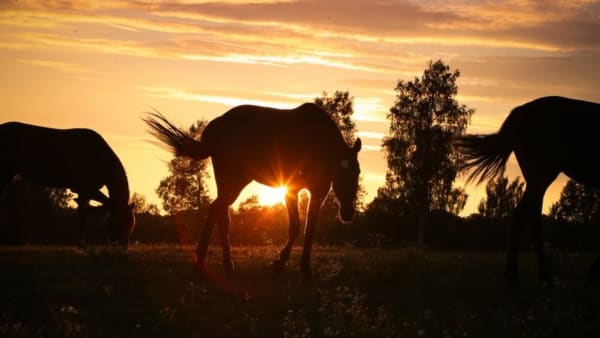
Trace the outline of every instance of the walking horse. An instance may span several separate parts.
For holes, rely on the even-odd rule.
[[[205,273],[205,258],[213,226],[217,222],[223,254],[223,267],[226,272],[233,273],[234,265],[231,259],[229,239],[229,208],[244,187],[254,180],[271,187],[287,186],[287,193],[285,198],[289,217],[289,235],[287,243],[272,266],[276,272],[283,272],[293,245],[300,233],[300,224],[298,206],[298,194],[301,189],[308,189],[310,197],[305,226],[303,247],[300,268],[304,278],[309,281],[312,276],[310,259],[313,240],[315,235],[318,212],[331,188],[336,195],[339,206],[339,215],[343,221],[349,222],[353,219],[360,170],[357,155],[361,148],[361,142],[358,138],[352,147],[347,145],[337,125],[321,107],[312,103],[306,103],[292,109],[281,109],[252,105],[236,106],[208,123],[198,142],[185,132],[175,126],[159,113],[152,113],[144,120],[150,128],[150,132],[176,155],[197,159],[211,158],[217,189],[217,197],[211,204],[196,250],[197,265]]]
[[[505,274],[509,283],[514,284],[518,279],[518,259],[519,241],[523,226],[528,225],[531,232],[539,268],[539,276],[542,282],[552,283],[553,275],[550,263],[544,249],[541,226],[543,197],[549,185],[562,173],[579,183],[600,188],[600,163],[595,159],[600,149],[600,137],[597,129],[600,124],[600,104],[592,102],[557,96],[537,98],[513,109],[503,123],[498,132],[487,135],[464,135],[457,138],[455,145],[465,159],[464,170],[472,170],[467,181],[475,181],[479,183],[503,174],[509,154],[514,153],[526,184],[525,191],[514,212],[510,233]],[[590,271],[590,279],[595,280],[600,279],[600,257],[594,263]]]

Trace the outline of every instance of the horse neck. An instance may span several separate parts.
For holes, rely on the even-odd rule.
[[[111,209],[117,209],[126,207],[129,203],[129,197],[130,195],[127,176],[121,166],[120,170],[116,170],[114,175],[111,176],[106,185],[109,195],[111,202]]]
[[[333,148],[330,154],[336,154],[333,156],[329,156],[330,160],[336,162],[336,164],[347,157],[349,151],[349,147],[341,133],[338,134],[328,145]]]

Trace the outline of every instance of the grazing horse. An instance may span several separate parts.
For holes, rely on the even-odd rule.
[[[76,202],[80,221],[81,241],[85,242],[85,224],[90,200],[99,201],[110,214],[107,222],[109,238],[113,244],[119,244],[126,249],[135,224],[133,205],[129,205],[129,190],[127,176],[120,160],[111,148],[99,134],[89,129],[57,129],[16,122],[0,123],[0,145],[2,149],[2,163],[0,167],[0,193],[15,175],[19,175],[31,182],[45,187],[68,188],[77,195]],[[100,190],[105,185],[110,197],[103,194]]]
[[[196,256],[198,265],[204,273],[204,262],[212,230],[215,223],[219,224],[219,231],[223,254],[223,265],[226,272],[233,273],[234,266],[230,256],[228,210],[243,188],[253,180],[272,187],[287,186],[286,202],[289,219],[289,238],[278,259],[273,262],[275,272],[283,272],[293,245],[300,233],[300,224],[298,208],[298,194],[301,189],[307,189],[311,195],[307,213],[300,269],[307,280],[311,279],[310,255],[319,209],[332,187],[337,198],[342,221],[349,222],[353,219],[360,170],[357,158],[362,143],[358,138],[351,148],[346,144],[338,127],[325,111],[316,104],[306,103],[292,109],[279,109],[250,105],[242,105],[233,108],[208,123],[202,133],[200,141],[194,140],[191,136],[175,126],[159,113],[150,113],[151,117],[144,119],[151,129],[151,133],[166,145],[177,156],[185,156],[195,159],[203,159],[211,157],[217,189],[217,196],[210,206],[207,218],[197,246]]]
[[[537,98],[513,109],[504,122],[497,133],[486,135],[467,135],[459,136],[455,144],[466,160],[464,169],[474,169],[466,181],[476,180],[478,184],[503,174],[509,154],[514,153],[526,184],[526,189],[514,212],[510,231],[506,269],[505,273],[509,283],[514,284],[518,279],[518,259],[519,241],[523,225],[528,225],[531,232],[539,268],[539,276],[542,282],[552,283],[553,275],[550,264],[544,250],[541,227],[543,198],[548,187],[561,172],[579,183],[600,188],[600,164],[593,160],[600,149],[600,137],[598,133],[600,122],[600,104],[591,102],[555,96]],[[593,265],[589,275],[593,279],[600,277],[600,257]]]

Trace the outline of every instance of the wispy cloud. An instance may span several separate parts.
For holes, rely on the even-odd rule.
[[[95,4],[87,2],[21,1],[0,8],[0,26],[28,28],[27,32],[14,35],[0,47],[22,47],[24,42],[33,45],[76,48],[84,51],[154,57],[234,63],[292,66],[300,64],[372,72],[402,71],[398,65],[419,62],[446,46],[480,48],[525,50],[550,53],[562,53],[577,50],[600,50],[599,22],[600,4],[591,1],[523,2],[510,0],[481,4],[471,1],[453,2],[437,1],[422,3],[407,1],[384,2],[380,1],[329,1],[299,0],[295,1],[219,2],[198,1],[182,2],[140,2],[112,1]],[[112,33],[100,37],[94,34],[99,28],[112,29]]]
[[[243,104],[250,104],[267,106],[279,108],[293,108],[296,104],[288,102],[273,100],[263,100],[250,97],[239,97],[223,95],[211,95],[196,93],[180,89],[164,87],[140,87],[139,89],[146,95],[166,99],[214,103],[220,104],[231,107]]]
[[[385,136],[384,134],[380,132],[366,131],[359,131],[356,133],[358,137],[365,138],[369,138],[378,140],[382,140]]]
[[[386,117],[386,111],[389,109],[381,103],[381,98],[375,97],[361,97],[354,99],[354,110],[353,119],[358,121],[371,122],[387,122]]]
[[[74,63],[70,63],[50,60],[32,59],[19,59],[18,61],[25,64],[47,68],[63,72],[72,73],[81,73],[87,70],[84,66]]]

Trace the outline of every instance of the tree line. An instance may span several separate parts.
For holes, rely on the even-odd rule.
[[[467,217],[459,217],[468,199],[465,189],[456,185],[463,159],[452,147],[453,137],[464,133],[475,110],[457,102],[459,70],[453,70],[441,60],[429,61],[422,75],[410,81],[399,80],[395,88],[395,100],[387,115],[389,130],[381,145],[387,164],[385,185],[379,188],[376,197],[368,204],[364,203],[365,189],[360,185],[358,203],[359,216],[351,225],[342,225],[337,219],[337,206],[332,192],[324,203],[319,220],[317,241],[331,243],[349,243],[368,246],[397,245],[413,245],[455,249],[502,250],[506,247],[507,231],[512,212],[524,191],[524,182],[518,177],[511,181],[504,175],[486,184],[486,198],[481,200],[476,213]],[[197,161],[176,156],[168,163],[169,175],[161,180],[156,190],[166,214],[161,216],[158,206],[146,202],[145,197],[134,193],[131,200],[136,204],[137,225],[131,241],[146,243],[193,243],[199,237],[210,202],[207,180],[211,179],[208,169],[210,160]],[[17,177],[0,198],[0,241],[5,244],[42,243],[75,243],[78,235],[75,212],[70,203],[73,196],[68,190],[42,188]],[[581,185],[571,180],[565,186],[558,201],[554,203],[545,219],[545,236],[550,244],[567,249],[594,249],[600,246],[593,241],[600,231],[600,190]],[[287,237],[287,212],[284,205],[263,206],[254,195],[231,212],[231,240],[233,244],[255,244],[284,243]],[[326,92],[313,100],[334,119],[348,144],[352,144],[356,138],[356,126],[353,120],[353,97],[348,91],[337,91],[330,95]],[[100,210],[88,218],[92,238],[104,238],[102,223],[106,216]],[[207,124],[206,120],[199,120],[187,129],[195,137],[199,137]],[[307,196],[303,196],[300,210],[306,210]]]

